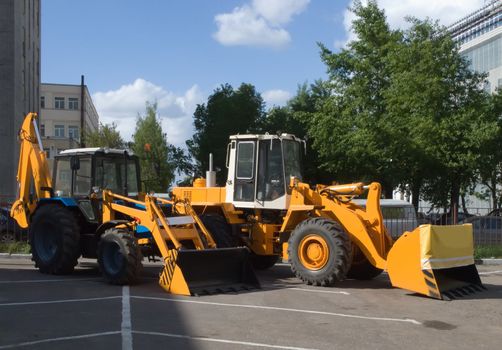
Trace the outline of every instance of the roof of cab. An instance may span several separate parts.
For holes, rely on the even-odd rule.
[[[279,135],[275,134],[271,134],[265,133],[267,134],[244,134],[240,135],[240,134],[230,136],[230,140],[253,140],[260,139],[258,140],[279,139],[285,139],[298,141],[302,141],[301,139],[292,134],[283,133]]]
[[[93,147],[95,148],[80,148],[70,149],[64,150],[59,153],[59,155],[76,155],[87,154],[92,155],[98,153],[111,154],[124,155],[124,152],[125,153],[130,156],[134,155],[134,154],[131,150],[127,149],[118,149],[98,147]]]

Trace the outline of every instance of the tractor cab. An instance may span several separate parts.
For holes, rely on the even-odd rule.
[[[304,141],[290,134],[274,135],[264,134],[266,135],[234,135],[230,137],[230,142],[227,149],[227,161],[228,174],[226,186],[226,202],[233,203],[236,208],[288,209],[291,191],[289,187],[290,178],[293,176],[301,180],[302,176],[301,155],[304,145]]]
[[[79,198],[88,197],[93,193],[106,189],[113,192],[133,197],[137,196],[140,188],[139,165],[138,158],[131,151],[127,150],[100,148],[82,148],[62,151],[55,159],[53,174],[53,183],[54,195],[57,197],[75,197]]]

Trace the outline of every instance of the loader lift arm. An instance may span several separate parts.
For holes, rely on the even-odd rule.
[[[27,228],[29,224],[30,218],[36,208],[38,200],[45,198],[49,198],[53,195],[52,183],[46,154],[43,150],[41,139],[37,124],[38,115],[35,113],[30,113],[25,119],[19,132],[20,146],[20,152],[17,175],[18,189],[19,192],[16,200],[11,209],[11,215],[22,228]],[[35,192],[34,198],[31,194],[30,190],[32,183],[32,179]]]

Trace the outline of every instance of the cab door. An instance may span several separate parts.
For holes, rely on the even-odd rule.
[[[234,184],[234,196],[233,198],[234,202],[247,202],[254,203],[255,181],[255,170],[256,148],[256,141],[240,141],[237,143],[236,158],[236,166]]]

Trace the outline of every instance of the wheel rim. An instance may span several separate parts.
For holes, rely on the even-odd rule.
[[[8,232],[2,232],[0,235],[0,242],[3,243],[14,243],[15,241],[15,237],[14,233]]]
[[[323,268],[327,263],[329,258],[329,249],[328,245],[326,241],[323,237],[316,234],[310,234],[302,239],[300,242],[298,252],[299,259],[302,265],[307,268],[311,270],[319,270]]]
[[[120,272],[124,264],[124,259],[122,254],[120,250],[120,246],[117,244],[112,242],[108,242],[104,247],[103,256],[103,260],[104,266],[107,272],[114,275]]]

